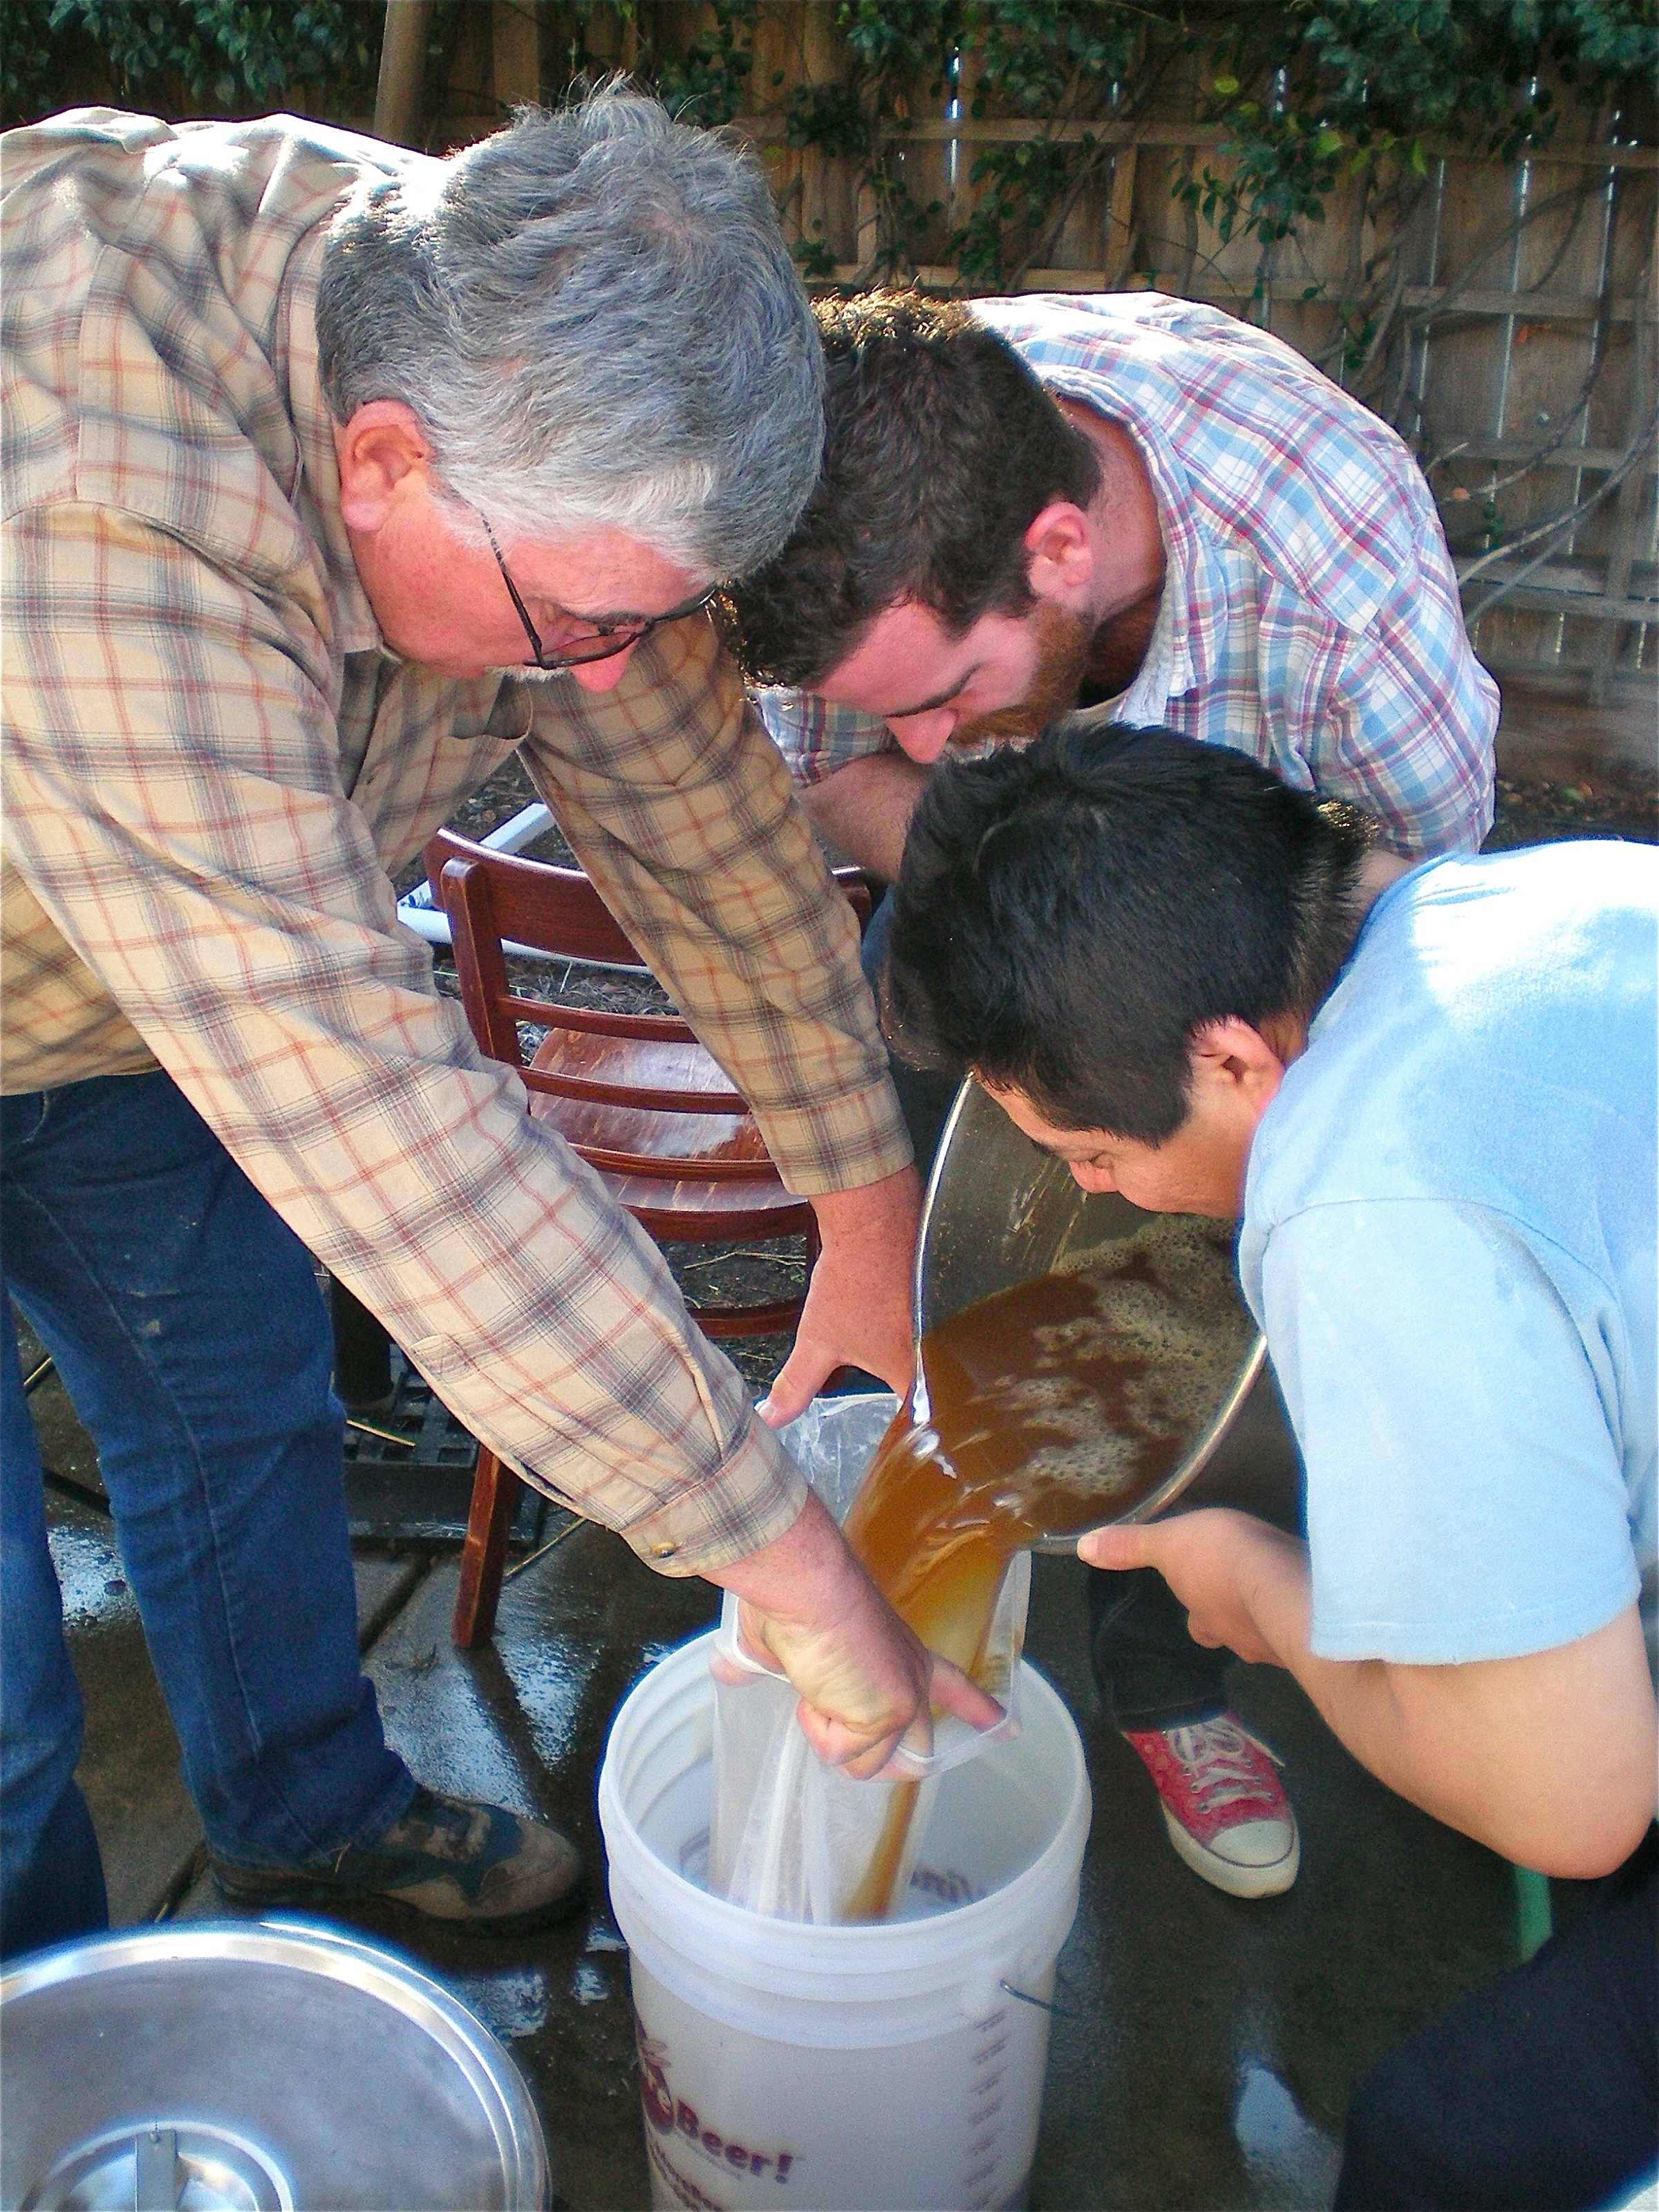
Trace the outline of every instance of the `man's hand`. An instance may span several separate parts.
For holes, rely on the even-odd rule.
[[[998,1705],[958,1669],[926,1650],[877,1592],[818,1498],[812,1495],[786,1536],[712,1577],[742,1599],[741,1638],[748,1651],[787,1675],[800,1695],[799,1723],[820,1758],[862,1780],[883,1773],[900,1744],[924,1757],[932,1747],[931,1706],[938,1705],[983,1729],[1002,1717]]]
[[[1078,1553],[1088,1564],[1109,1570],[1155,1567],[1188,1612],[1188,1627],[1196,1643],[1225,1648],[1249,1662],[1289,1665],[1297,1643],[1305,1646],[1310,1595],[1306,1546],[1247,1513],[1207,1508],[1146,1526],[1104,1528],[1080,1540]]]
[[[914,1382],[912,1273],[920,1212],[921,1183],[915,1169],[908,1167],[879,1182],[812,1200],[823,1243],[790,1356],[759,1409],[762,1419],[775,1428],[797,1417],[837,1366],[852,1364],[882,1377],[902,1401]]]

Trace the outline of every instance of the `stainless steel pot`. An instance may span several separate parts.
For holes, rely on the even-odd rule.
[[[1151,1218],[1119,1195],[1083,1193],[1066,1167],[1027,1139],[977,1084],[963,1083],[945,1125],[927,1193],[916,1260],[915,1306],[917,1338],[981,1298],[1050,1272],[1072,1255],[1132,1235]],[[1119,1519],[1132,1522],[1151,1520],[1183,1495],[1191,1502],[1238,1504],[1290,1527],[1298,1517],[1299,1465],[1259,1333],[1224,1392],[1194,1425],[1180,1462],[1162,1484]],[[1068,1553],[1076,1546],[1074,1535],[1036,1547]]]
[[[285,1917],[260,1923],[183,1923],[118,1932],[22,1959],[0,1982],[0,2033],[4,2048],[5,2125],[0,2145],[0,2204],[9,2212],[287,2212],[350,2207],[360,2212],[544,2212],[551,2179],[539,2120],[506,2049],[444,1989],[403,1958],[326,1925]]]

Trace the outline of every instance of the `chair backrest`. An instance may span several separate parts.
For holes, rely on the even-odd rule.
[[[513,990],[502,948],[505,940],[574,961],[651,971],[585,872],[501,853],[443,829],[428,842],[423,854],[433,899],[449,918],[464,1003],[476,1036],[485,1052],[522,1068],[526,1064],[517,1029],[518,1020],[639,1040],[695,1043],[695,1032],[676,1016],[617,1013],[525,998]],[[838,868],[833,872],[863,932],[873,910],[870,880],[857,868]],[[728,1093],[721,1104],[708,1103],[702,1110],[727,1113],[746,1109]]]
[[[428,843],[424,855],[434,896],[449,918],[462,1000],[475,1036],[483,1051],[519,1068],[528,1089],[568,1100],[665,1114],[750,1118],[742,1096],[719,1085],[719,1069],[677,1015],[620,1012],[528,997],[513,988],[502,940],[572,960],[649,969],[585,873],[500,853],[442,830]],[[533,1065],[526,1060],[518,1025],[522,1021],[542,1028],[620,1040],[641,1048],[653,1073],[644,1080],[615,1082]],[[774,1174],[755,1133],[758,1158],[659,1158],[651,1172],[678,1171],[717,1179],[753,1179]],[[857,870],[836,873],[862,928],[871,911],[870,887]],[[626,1172],[624,1156],[607,1147],[578,1146],[596,1164]],[[699,1079],[680,1083],[662,1080],[665,1063]],[[649,1048],[676,1046],[693,1048],[678,1055]]]
[[[677,1112],[742,1115],[748,1110],[740,1096],[728,1090],[624,1086],[550,1074],[527,1064],[518,1023],[648,1043],[696,1045],[695,1033],[677,1016],[589,1009],[526,995],[514,988],[503,949],[504,939],[560,957],[647,969],[646,964],[584,873],[492,851],[445,830],[434,835],[424,854],[434,898],[448,915],[464,1006],[483,1050],[520,1069],[530,1089],[590,1102]]]

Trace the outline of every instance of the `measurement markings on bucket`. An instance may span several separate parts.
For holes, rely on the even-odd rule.
[[[963,2200],[969,2208],[975,2208],[988,2201],[977,2194],[992,2183],[999,2165],[998,2149],[1002,2134],[1001,2115],[1005,2100],[999,2088],[1007,2068],[994,2064],[1007,2047],[1010,2035],[1003,2030],[1007,2015],[1004,2005],[976,2025],[977,2045],[969,2059],[973,2076],[969,2087],[969,2130],[978,2131],[966,2147],[967,2168],[961,2183]]]

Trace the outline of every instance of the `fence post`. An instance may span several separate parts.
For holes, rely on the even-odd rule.
[[[388,143],[418,146],[426,48],[432,0],[386,0],[374,121],[374,135]]]
[[[541,94],[540,54],[540,25],[535,0],[496,0],[491,9],[491,19],[494,96],[498,108],[507,109],[521,103],[538,103]]]

